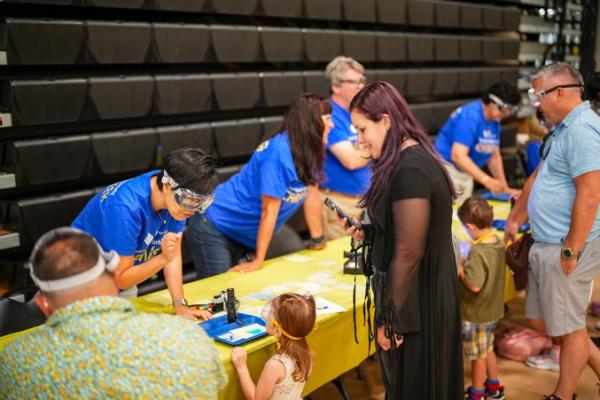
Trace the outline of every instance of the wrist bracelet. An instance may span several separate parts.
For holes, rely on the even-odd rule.
[[[315,244],[320,244],[324,242],[325,240],[325,235],[321,235],[321,236],[314,238],[311,237],[310,239],[310,243]]]

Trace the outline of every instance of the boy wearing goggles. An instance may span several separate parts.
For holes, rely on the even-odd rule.
[[[90,200],[84,209],[71,225],[88,233],[94,237],[105,251],[114,250],[120,255],[120,262],[116,269],[116,278],[123,297],[136,297],[138,284],[146,280],[162,269],[175,312],[189,319],[209,317],[207,312],[190,309],[183,294],[182,273],[181,240],[186,220],[197,212],[204,213],[214,198],[213,189],[218,182],[214,161],[201,149],[183,148],[172,152],[165,157],[163,171],[156,170],[109,186]]]

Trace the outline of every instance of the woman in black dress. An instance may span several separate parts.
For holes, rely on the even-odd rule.
[[[384,82],[374,82],[365,87],[354,98],[350,107],[352,122],[358,132],[359,142],[373,160],[373,172],[372,185],[359,204],[367,209],[371,222],[360,230],[350,228],[346,231],[356,239],[363,240],[372,250],[370,259],[375,272],[372,280],[375,299],[375,325],[379,360],[388,399],[455,400],[463,398],[463,378],[460,312],[457,275],[451,236],[453,185],[429,139],[413,116],[405,100],[392,85]]]

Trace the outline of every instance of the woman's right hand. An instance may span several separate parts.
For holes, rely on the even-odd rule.
[[[377,332],[377,341],[379,345],[382,350],[387,351],[391,349],[391,342],[390,338],[386,337],[385,332],[385,328],[383,325],[379,325]],[[395,347],[398,348],[403,342],[403,337],[399,335],[394,335],[395,343]]]
[[[345,230],[346,234],[352,237],[357,240],[363,241],[365,236],[363,229],[357,229],[353,226],[349,224],[345,218],[341,218],[336,212],[336,217],[340,226]],[[360,220],[355,216],[350,217],[360,226]]]

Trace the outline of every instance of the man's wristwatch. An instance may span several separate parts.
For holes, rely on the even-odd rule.
[[[172,303],[173,307],[180,305],[183,305],[188,306],[189,303],[188,302],[185,298],[179,298],[181,299],[174,300]]]
[[[561,258],[567,260],[569,260],[578,259],[581,253],[581,251],[576,251],[571,248],[566,246],[567,245],[563,245],[561,248]]]

